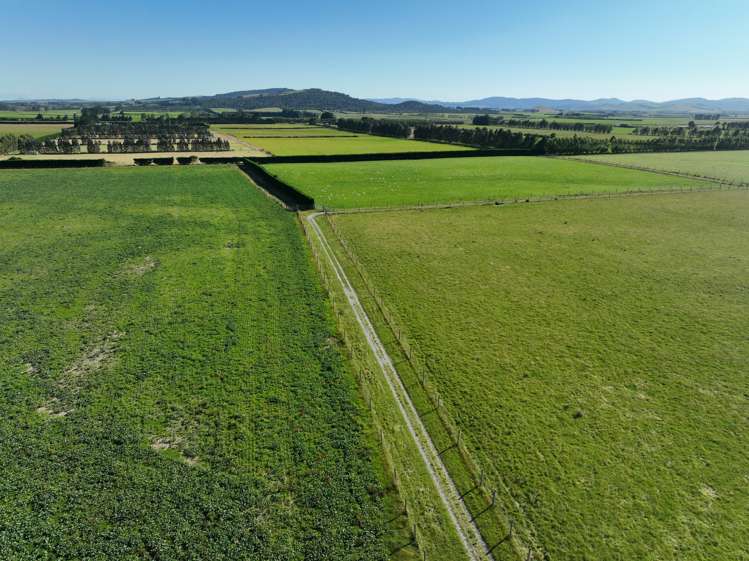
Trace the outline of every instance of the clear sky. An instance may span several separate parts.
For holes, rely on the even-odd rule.
[[[560,0],[488,1],[398,0],[361,1],[143,0],[110,1],[60,0],[0,0],[0,98],[99,98],[114,99],[211,94],[235,90],[277,87],[334,89],[359,97],[411,97],[457,101],[493,95],[522,97],[651,99],[656,101],[687,97],[749,97],[749,0]]]

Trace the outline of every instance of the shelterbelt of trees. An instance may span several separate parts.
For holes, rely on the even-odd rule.
[[[114,138],[141,137],[145,136],[154,137],[166,136],[171,137],[186,137],[191,138],[210,137],[209,124],[187,120],[173,119],[167,117],[149,121],[135,122],[105,121],[82,124],[61,131],[61,137],[66,138]]]
[[[561,138],[543,134],[518,132],[502,128],[481,127],[470,129],[446,125],[426,124],[416,124],[409,121],[363,119],[358,120],[350,119],[338,119],[337,124],[339,129],[363,133],[438,142],[453,143],[489,149],[525,148],[544,154],[580,154],[722,150],[749,149],[749,129],[728,127],[709,134],[679,135],[665,135],[645,140],[630,140],[613,136],[605,139],[582,135]]]
[[[28,135],[15,136],[7,135],[0,139],[0,151],[7,153],[18,151],[24,154],[79,154],[85,148],[88,153],[137,153],[157,151],[161,152],[188,151],[200,152],[229,150],[230,146],[228,141],[216,137],[211,133],[207,124],[189,119],[164,116],[148,118],[140,122],[133,122],[127,118],[121,119],[111,117],[108,112],[103,112],[93,109],[84,111],[74,127],[62,130],[58,138],[35,139]]]
[[[105,143],[94,138],[88,137],[81,140],[77,138],[69,139],[47,139],[43,141],[37,141],[25,139],[18,143],[18,150],[25,154],[35,153],[48,154],[79,154],[85,147],[87,153],[138,153],[155,151],[162,152],[193,152],[226,151],[230,149],[230,143],[224,139],[200,137],[193,138],[173,136],[159,136],[154,143],[149,136],[138,138],[126,137],[123,141],[110,140]]]
[[[497,117],[492,117],[488,115],[478,115],[473,118],[473,124],[483,126],[498,125],[513,128],[541,129],[595,133],[602,133],[607,134],[612,132],[613,126],[606,124],[574,122],[569,123],[554,121],[548,121],[545,119],[505,119],[501,116]]]
[[[690,121],[686,127],[680,126],[675,127],[665,126],[641,126],[634,129],[632,133],[638,135],[671,136],[706,137],[737,136],[749,133],[749,121],[721,122],[716,122],[713,127],[701,128],[697,127],[694,121]]]

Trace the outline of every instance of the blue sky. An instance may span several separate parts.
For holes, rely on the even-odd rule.
[[[616,1],[551,0],[501,1],[383,0],[375,2],[343,1],[255,1],[129,0],[123,2],[68,0],[0,0],[0,36],[2,40],[0,71],[0,98],[82,97],[114,99],[207,94],[267,87],[318,87],[342,91],[358,97],[416,97],[428,99],[459,100],[496,95],[524,97],[581,98],[615,97],[660,100],[687,97],[749,97],[749,2],[745,0],[638,0]]]

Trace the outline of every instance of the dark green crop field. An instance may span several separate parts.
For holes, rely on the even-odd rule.
[[[11,560],[101,559],[222,560],[387,559],[381,486],[377,477],[353,378],[341,362],[330,316],[295,218],[260,193],[234,167],[204,167],[0,172],[0,416],[0,558]]]
[[[397,322],[399,334],[430,367],[429,381],[441,397],[445,412],[462,431],[464,444],[524,536],[531,536],[551,560],[652,560],[685,561],[745,560],[749,554],[749,323],[749,193],[743,190],[549,202],[533,205],[330,215]]]
[[[700,181],[634,170],[594,165],[576,161],[537,157],[484,157],[480,158],[463,158],[310,164],[275,164],[265,166],[268,171],[314,198],[317,205],[335,208],[378,207],[447,203],[468,201],[593,193],[704,187],[710,185]]]

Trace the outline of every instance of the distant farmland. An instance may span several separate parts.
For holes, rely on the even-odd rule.
[[[653,169],[668,172],[681,173],[731,182],[749,183],[749,151],[731,151],[691,152],[667,153],[629,154],[585,156],[577,156],[576,159]]]
[[[707,183],[694,180],[626,169],[594,165],[568,160],[534,157],[484,157],[418,160],[414,161],[358,162],[313,164],[275,164],[266,166],[268,171],[314,198],[318,205],[335,208],[377,207],[428,204],[538,196],[667,189],[686,187],[705,187]]]
[[[373,452],[365,443],[366,418],[359,407],[355,384],[339,353],[332,322],[295,218],[256,190],[238,170],[222,166],[0,172],[0,461],[0,556],[4,559],[230,559],[234,560],[323,559],[389,560],[384,534],[387,515],[382,504],[383,487],[375,474]]]
[[[35,123],[23,124],[8,124],[0,123],[0,136],[7,134],[21,135],[26,134],[36,138],[40,138],[53,135],[59,135],[62,128],[67,128],[72,125],[66,124],[44,123],[37,124]]]
[[[223,126],[213,126],[211,130],[232,135],[251,141],[256,138],[279,137],[295,138],[296,137],[345,137],[358,136],[349,132],[339,130],[334,128],[299,125],[293,126],[266,125],[262,127],[239,125],[227,125]]]
[[[747,498],[749,431],[746,414],[749,316],[749,193],[736,191],[552,202],[535,205],[329,215],[399,327],[380,334],[389,341],[407,340],[418,363],[427,365],[429,386],[442,405],[420,401],[427,422],[437,423],[433,408],[440,407],[462,433],[463,442],[491,485],[498,487],[505,508],[515,521],[516,532],[556,559],[668,559],[691,560],[742,559],[749,547]],[[415,395],[421,392],[421,374],[405,380]],[[455,457],[454,444],[441,439],[447,461]],[[360,293],[369,294],[360,277],[356,277]],[[377,318],[378,309],[372,301],[368,308]]]
[[[247,143],[262,149],[274,155],[320,155],[412,152],[423,151],[448,151],[469,150],[470,148],[460,146],[351,133],[323,127],[277,126],[266,126],[261,127],[237,125],[213,127],[216,131],[232,135]],[[271,135],[276,138],[264,138]],[[314,138],[319,135],[325,138]]]
[[[31,122],[34,122],[40,113],[44,119],[63,119],[67,116],[68,120],[73,120],[74,116],[80,112],[76,109],[64,110],[34,111],[16,111],[0,110],[0,120],[27,120]]]

